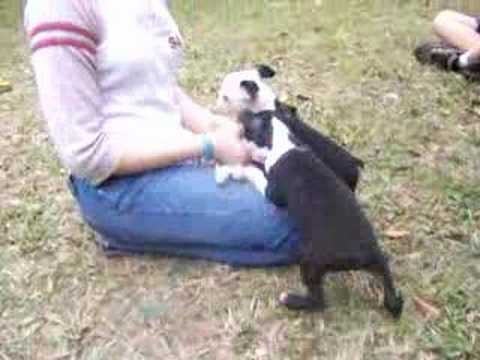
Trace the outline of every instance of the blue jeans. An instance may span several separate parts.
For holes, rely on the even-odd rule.
[[[251,184],[231,181],[222,186],[216,185],[212,167],[202,166],[196,163],[188,163],[146,172],[139,175],[120,177],[108,180],[99,186],[94,186],[79,178],[70,177],[70,188],[79,205],[83,218],[101,236],[103,248],[107,251],[129,254],[160,254],[198,258],[242,266],[260,266],[283,265],[296,263],[299,257],[299,237],[295,225],[283,209],[277,208],[256,191]]]

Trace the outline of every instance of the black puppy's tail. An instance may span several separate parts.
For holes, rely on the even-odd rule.
[[[384,293],[384,305],[386,309],[390,312],[395,319],[399,319],[402,313],[404,300],[402,294],[400,290],[394,287],[393,279],[391,273],[387,258],[383,254],[377,268],[373,271],[383,277]]]
[[[356,157],[354,157],[356,164],[359,168],[364,169],[365,167],[365,162],[362,160]]]

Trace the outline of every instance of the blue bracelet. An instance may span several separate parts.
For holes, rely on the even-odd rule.
[[[202,137],[202,159],[206,161],[210,161],[214,160],[215,156],[214,157],[215,153],[214,145],[212,141],[208,135],[204,134]]]

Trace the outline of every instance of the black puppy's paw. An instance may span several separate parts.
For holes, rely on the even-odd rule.
[[[265,195],[272,203],[278,207],[283,207],[287,206],[287,202],[285,197],[280,191],[279,192],[275,186],[274,186],[272,181],[267,182],[267,189],[266,187]]]
[[[296,310],[317,311],[323,311],[325,307],[324,302],[319,300],[311,297],[307,295],[306,296],[284,292],[280,294],[279,299],[280,304],[286,306],[290,310]]]
[[[393,295],[389,296],[385,296],[384,303],[384,305],[389,312],[391,313],[394,318],[395,319],[399,319],[401,315],[403,310],[404,300],[402,294],[400,290],[396,289]]]

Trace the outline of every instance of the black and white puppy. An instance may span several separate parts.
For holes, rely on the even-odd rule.
[[[274,150],[271,144],[264,143],[266,139],[270,138],[273,130],[271,121],[266,118],[271,116],[268,112],[274,110],[276,96],[265,80],[272,78],[275,74],[274,70],[265,65],[260,65],[255,69],[238,71],[227,74],[223,80],[218,93],[216,111],[238,120],[244,126],[246,138],[251,140],[256,136],[254,143],[265,153],[270,152],[277,153],[282,148],[295,146],[289,140],[287,144],[278,144]],[[215,178],[217,183],[221,185],[230,179],[251,182],[257,190],[264,195],[267,183],[263,166],[257,163],[249,165],[215,165]],[[279,133],[285,129],[279,129],[276,133]]]
[[[290,136],[281,143],[275,150],[281,150],[286,151],[294,145],[303,145],[309,147],[326,165],[330,167],[339,178],[346,183],[351,190],[355,191],[360,175],[360,170],[364,165],[363,161],[352,155],[344,148],[302,120],[298,114],[296,108],[279,101],[271,87],[266,81],[275,75],[275,71],[267,65],[259,65],[256,69],[239,71],[228,74],[224,79],[220,88],[217,100],[217,109],[237,118],[243,110],[249,110],[254,112],[267,111],[274,111],[274,116],[282,122],[272,122],[276,133],[283,132],[288,129]]]
[[[327,273],[331,272],[355,270],[365,270],[383,277],[384,293],[384,304],[388,311],[396,318],[400,317],[403,306],[403,300],[399,291],[395,289],[387,258],[379,247],[373,228],[362,210],[350,188],[308,147],[291,146],[285,150],[273,151],[289,141],[289,132],[285,125],[274,116],[274,112],[263,112],[260,116],[250,112],[244,116],[245,133],[249,140],[265,139],[265,134],[260,133],[268,128],[272,129],[271,149],[264,164],[268,182],[266,194],[271,201],[280,206],[287,206],[288,212],[297,222],[302,238],[300,268],[302,280],[309,292],[305,295],[285,293],[280,296],[280,302],[290,309],[323,310],[325,306],[322,281]],[[264,126],[259,126],[258,121],[266,122]],[[277,132],[283,126],[286,130]]]

